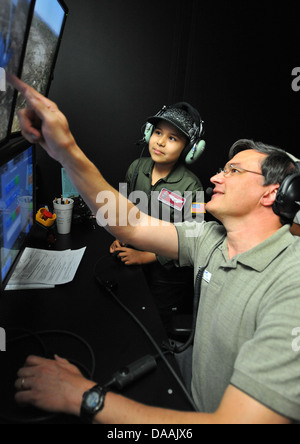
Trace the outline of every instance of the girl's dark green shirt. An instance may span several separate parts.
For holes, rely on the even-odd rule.
[[[152,174],[154,163],[151,158],[143,158],[133,162],[129,168],[126,175],[126,180],[128,187],[128,195],[132,191],[143,191],[148,196],[147,204],[148,208],[142,208],[138,205],[141,210],[152,216],[165,220],[162,208],[168,206],[171,223],[189,220],[193,219],[191,208],[193,202],[198,202],[200,197],[203,203],[203,187],[199,179],[194,173],[189,170],[182,164],[177,164],[167,177],[159,180],[156,184],[152,185]],[[176,193],[182,196],[186,196],[187,200],[182,209],[182,220],[179,220],[181,215],[177,213],[181,211],[172,207],[158,200],[158,194],[164,189]],[[158,202],[159,214],[151,214],[151,208],[156,208],[156,205],[153,205],[153,199]],[[133,184],[133,179],[135,183]]]

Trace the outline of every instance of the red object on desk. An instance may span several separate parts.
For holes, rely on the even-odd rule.
[[[47,210],[46,209],[43,213],[43,218],[49,219],[47,218],[50,218],[50,220],[53,216],[53,214]]]

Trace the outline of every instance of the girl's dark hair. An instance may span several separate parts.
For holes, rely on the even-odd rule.
[[[267,155],[266,159],[264,159],[261,166],[262,168],[262,173],[265,179],[265,186],[278,183],[281,185],[285,178],[290,175],[298,172],[298,169],[295,164],[285,151],[277,147],[246,139],[241,139],[234,143],[230,150],[229,155],[230,160],[237,154],[242,151],[248,150],[250,149]]]

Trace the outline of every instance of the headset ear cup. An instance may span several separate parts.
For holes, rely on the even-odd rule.
[[[189,165],[190,165],[197,161],[203,153],[205,149],[206,145],[206,143],[204,140],[200,140],[200,142],[196,143],[188,153],[186,157],[185,158],[185,163]]]
[[[288,220],[293,220],[296,214],[300,208],[300,174],[294,174],[287,177],[283,182],[277,193],[275,201],[272,208],[275,214],[279,216]]]
[[[153,125],[148,122],[147,122],[145,127],[144,134],[144,141],[148,144],[152,135],[153,131]]]

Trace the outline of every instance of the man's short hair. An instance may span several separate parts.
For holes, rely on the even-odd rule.
[[[268,157],[261,162],[262,173],[265,179],[265,186],[278,183],[281,185],[285,178],[290,175],[299,172],[295,164],[283,149],[259,142],[254,142],[253,140],[241,139],[234,143],[229,152],[229,161],[237,154],[242,151],[249,150],[253,150],[267,155]]]

